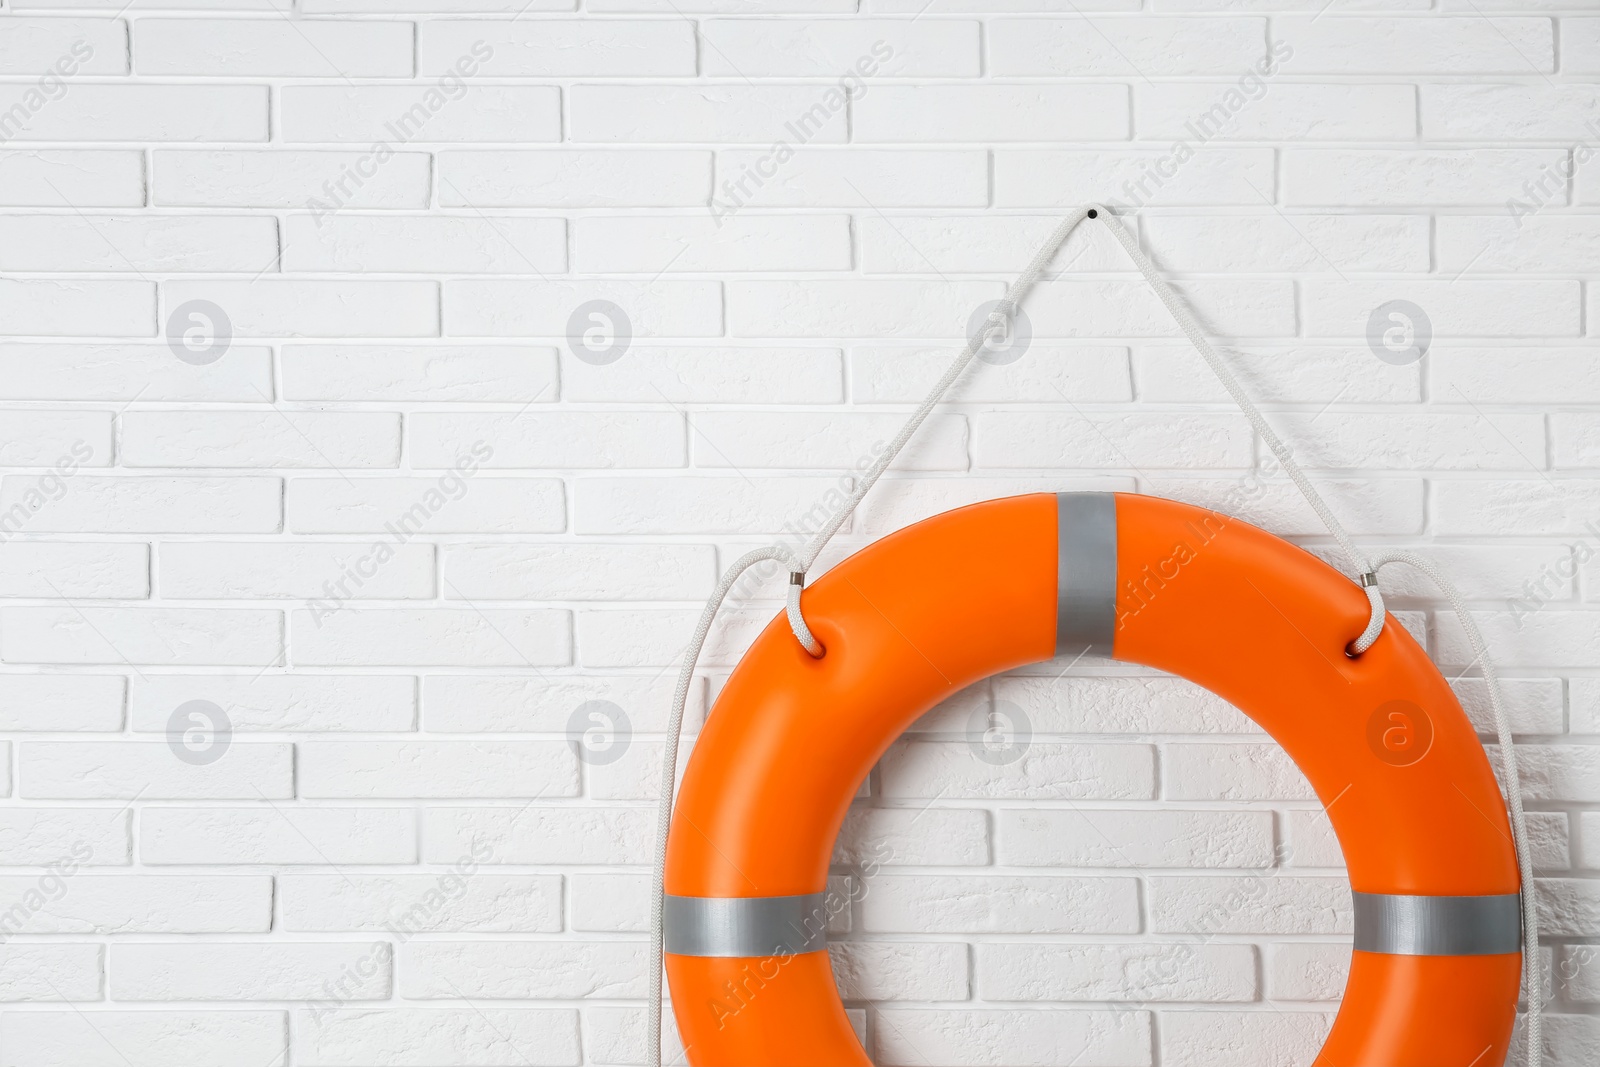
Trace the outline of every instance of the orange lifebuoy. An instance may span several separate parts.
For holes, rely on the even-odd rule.
[[[1318,1065],[1500,1064],[1509,1043],[1521,972],[1518,868],[1502,797],[1474,729],[1424,650],[1391,618],[1373,647],[1352,659],[1345,647],[1367,620],[1368,604],[1359,587],[1301,549],[1237,519],[1171,501],[1126,494],[1041,494],[995,500],[935,516],[873,544],[836,566],[804,594],[804,614],[827,654],[812,659],[779,617],[755,640],[718,698],[684,772],[664,866],[666,966],[677,1021],[691,1064],[744,1066],[870,1064],[841,1004],[824,944],[824,894],[833,844],[852,798],[875,761],[916,717],[961,687],[1007,669],[1090,648],[1190,679],[1234,703],[1279,742],[1317,790],[1343,848],[1355,901],[1355,948],[1343,1002]]]

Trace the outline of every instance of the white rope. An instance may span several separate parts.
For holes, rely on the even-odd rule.
[[[1347,651],[1357,656],[1372,646],[1384,626],[1385,608],[1372,565],[1355,543],[1207,339],[1186,302],[1161,275],[1123,224],[1099,205],[1084,206],[1063,219],[989,316],[989,325],[967,343],[861,479],[850,496],[797,556],[781,546],[751,551],[734,563],[708,600],[681,666],[665,746],[662,794],[659,806],[652,886],[650,1004],[647,1041],[648,1067],[661,1067],[664,866],[672,812],[680,732],[688,690],[709,630],[732,584],[751,566],[766,559],[780,560],[792,569],[785,610],[796,639],[813,657],[825,654],[800,611],[800,594],[805,574],[986,343],[1005,335],[1012,316],[1071,233],[1087,218],[1099,219],[1106,226],[1357,569],[1370,605],[1369,622]],[[1532,879],[1510,730],[1482,639],[1454,588],[1425,561],[1418,562],[1450,595],[1484,666],[1507,768],[1507,790],[1522,876],[1526,971],[1531,976],[1537,973],[1537,926],[1532,910]],[[1540,1026],[1534,980],[1530,976],[1530,1067],[1539,1066],[1538,1038]],[[1412,562],[1415,558],[1393,553],[1382,560]]]
[[[1538,952],[1538,922],[1532,859],[1521,795],[1519,766],[1508,713],[1503,702],[1497,671],[1490,659],[1486,642],[1461,593],[1435,563],[1413,552],[1399,551],[1380,554],[1372,563],[1377,570],[1391,563],[1405,563],[1423,572],[1442,590],[1459,619],[1474,654],[1473,663],[1481,666],[1501,754],[1504,788],[1519,869],[1523,940],[1523,971],[1527,985],[1527,1067],[1539,1067],[1542,1055],[1542,985]]]

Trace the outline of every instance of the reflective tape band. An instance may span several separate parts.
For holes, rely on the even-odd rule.
[[[825,892],[793,896],[740,898],[709,898],[666,895],[664,899],[664,952],[686,956],[747,958],[791,955],[824,950],[825,932],[829,916]]]
[[[1077,655],[1087,651],[1103,656],[1111,656],[1116,625],[1117,536],[1115,495],[1110,493],[1058,493],[1058,573],[1056,655]]]
[[[1461,956],[1517,953],[1521,948],[1521,922],[1520,899],[1517,894],[1474,896],[1421,896],[1354,893],[1354,948],[1361,951],[1400,955]]]

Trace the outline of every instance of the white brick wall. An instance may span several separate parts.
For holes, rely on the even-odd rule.
[[[1547,935],[1548,1064],[1600,1063],[1600,20],[1587,0],[136,0],[9,0],[0,9],[0,1066],[257,1065],[264,1067],[492,1067],[642,1064],[646,871],[671,668],[718,570],[747,548],[813,526],[940,371],[978,304],[998,297],[1065,209],[1091,199],[1124,203],[1142,243],[1187,292],[1339,511],[1369,545],[1421,546],[1459,575],[1502,663],[1523,755]],[[839,841],[837,873],[881,863],[835,934],[835,970],[876,1062],[1255,1067],[1308,1062],[1337,1007],[1352,921],[1336,843],[1302,776],[1238,711],[1187,684],[1105,663],[1047,664],[978,686],[931,713],[870,777]],[[1229,509],[1331,556],[1330,542],[1105,233],[1078,232],[1028,306],[1032,347],[965,380],[824,561],[923,516],[988,496],[1063,489],[1137,490]],[[1394,574],[1394,606],[1448,668],[1481,728],[1487,707],[1458,626],[1429,588]],[[772,576],[750,577],[712,639],[689,728],[782,592]],[[1380,362],[1365,336],[1373,309],[1397,299],[1424,309],[1434,342],[1421,364]],[[978,762],[964,737],[973,711],[993,699],[1022,710],[1034,735],[1016,763]],[[582,346],[591,300],[620,306],[629,322],[610,363]]]

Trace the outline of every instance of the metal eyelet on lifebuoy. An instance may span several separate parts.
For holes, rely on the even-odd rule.
[[[709,716],[684,773],[666,858],[666,966],[678,1025],[692,1065],[870,1065],[839,998],[826,950],[827,880],[834,841],[858,785],[890,744],[922,713],[964,686],[1013,667],[1088,651],[1185,676],[1237,705],[1280,743],[1316,789],[1343,848],[1355,905],[1352,967],[1341,1007],[1317,1065],[1499,1064],[1509,1045],[1521,971],[1518,867],[1503,800],[1478,737],[1448,685],[1420,646],[1392,618],[1376,643],[1354,660],[1343,649],[1367,621],[1369,605],[1361,589],[1306,551],[1237,519],[1171,501],[1126,494],[1041,494],[990,501],[933,517],[873,544],[836,566],[805,591],[805,617],[832,651],[819,662],[798,646],[782,616],[769,625],[735,668]]]

